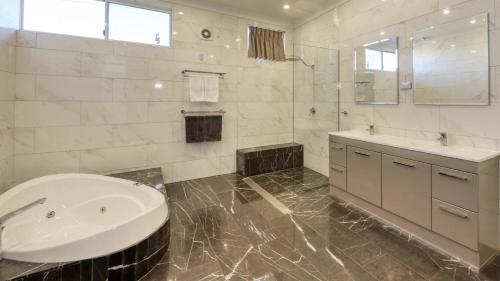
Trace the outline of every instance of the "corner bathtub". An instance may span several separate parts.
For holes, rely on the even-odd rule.
[[[47,198],[45,203],[34,207],[6,222],[2,242],[3,258],[25,262],[48,263],[78,261],[108,255],[114,252],[120,251],[145,239],[159,229],[168,219],[169,214],[167,204],[163,194],[151,187],[130,181],[106,176],[79,174],[62,174],[38,178],[18,185],[0,196],[0,216],[41,198]]]

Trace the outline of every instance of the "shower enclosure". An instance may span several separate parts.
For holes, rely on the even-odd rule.
[[[288,59],[293,62],[294,80],[294,141],[304,145],[304,166],[328,176],[329,148],[328,132],[339,130],[339,93],[338,89],[339,77],[339,54],[338,50],[315,47],[303,45],[294,45],[294,56]]]

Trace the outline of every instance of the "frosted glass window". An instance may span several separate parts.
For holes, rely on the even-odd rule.
[[[105,4],[103,1],[89,0],[24,0],[23,29],[28,30],[79,36],[104,39],[105,15]]]
[[[385,52],[382,53],[383,57],[383,70],[386,71],[395,72],[397,69],[397,57],[395,53]]]
[[[365,52],[365,69],[370,70],[381,70],[382,68],[382,54],[380,51],[376,51],[368,49],[366,49]]]
[[[109,32],[108,38],[114,40],[125,41],[166,46],[170,46],[171,16],[169,12],[163,12],[128,6],[110,3],[109,6],[109,24],[108,28]]]
[[[12,0],[4,1],[0,0],[0,26],[9,28],[18,29],[20,20],[19,18],[20,14],[20,0]]]

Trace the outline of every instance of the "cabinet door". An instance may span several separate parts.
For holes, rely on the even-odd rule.
[[[431,165],[411,160],[388,155],[383,155],[382,164],[382,208],[431,230],[431,220],[432,216],[431,211]]]
[[[349,146],[347,154],[347,191],[352,194],[365,200],[377,206],[381,206],[381,153],[371,151]]]

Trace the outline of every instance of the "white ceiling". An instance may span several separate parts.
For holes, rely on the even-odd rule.
[[[336,4],[342,2],[342,0],[174,0],[174,2],[188,4],[219,10],[226,12],[266,19],[278,22],[282,22],[290,24],[297,24],[317,14],[330,8]],[[292,7],[288,10],[284,10],[283,5],[288,4]]]

